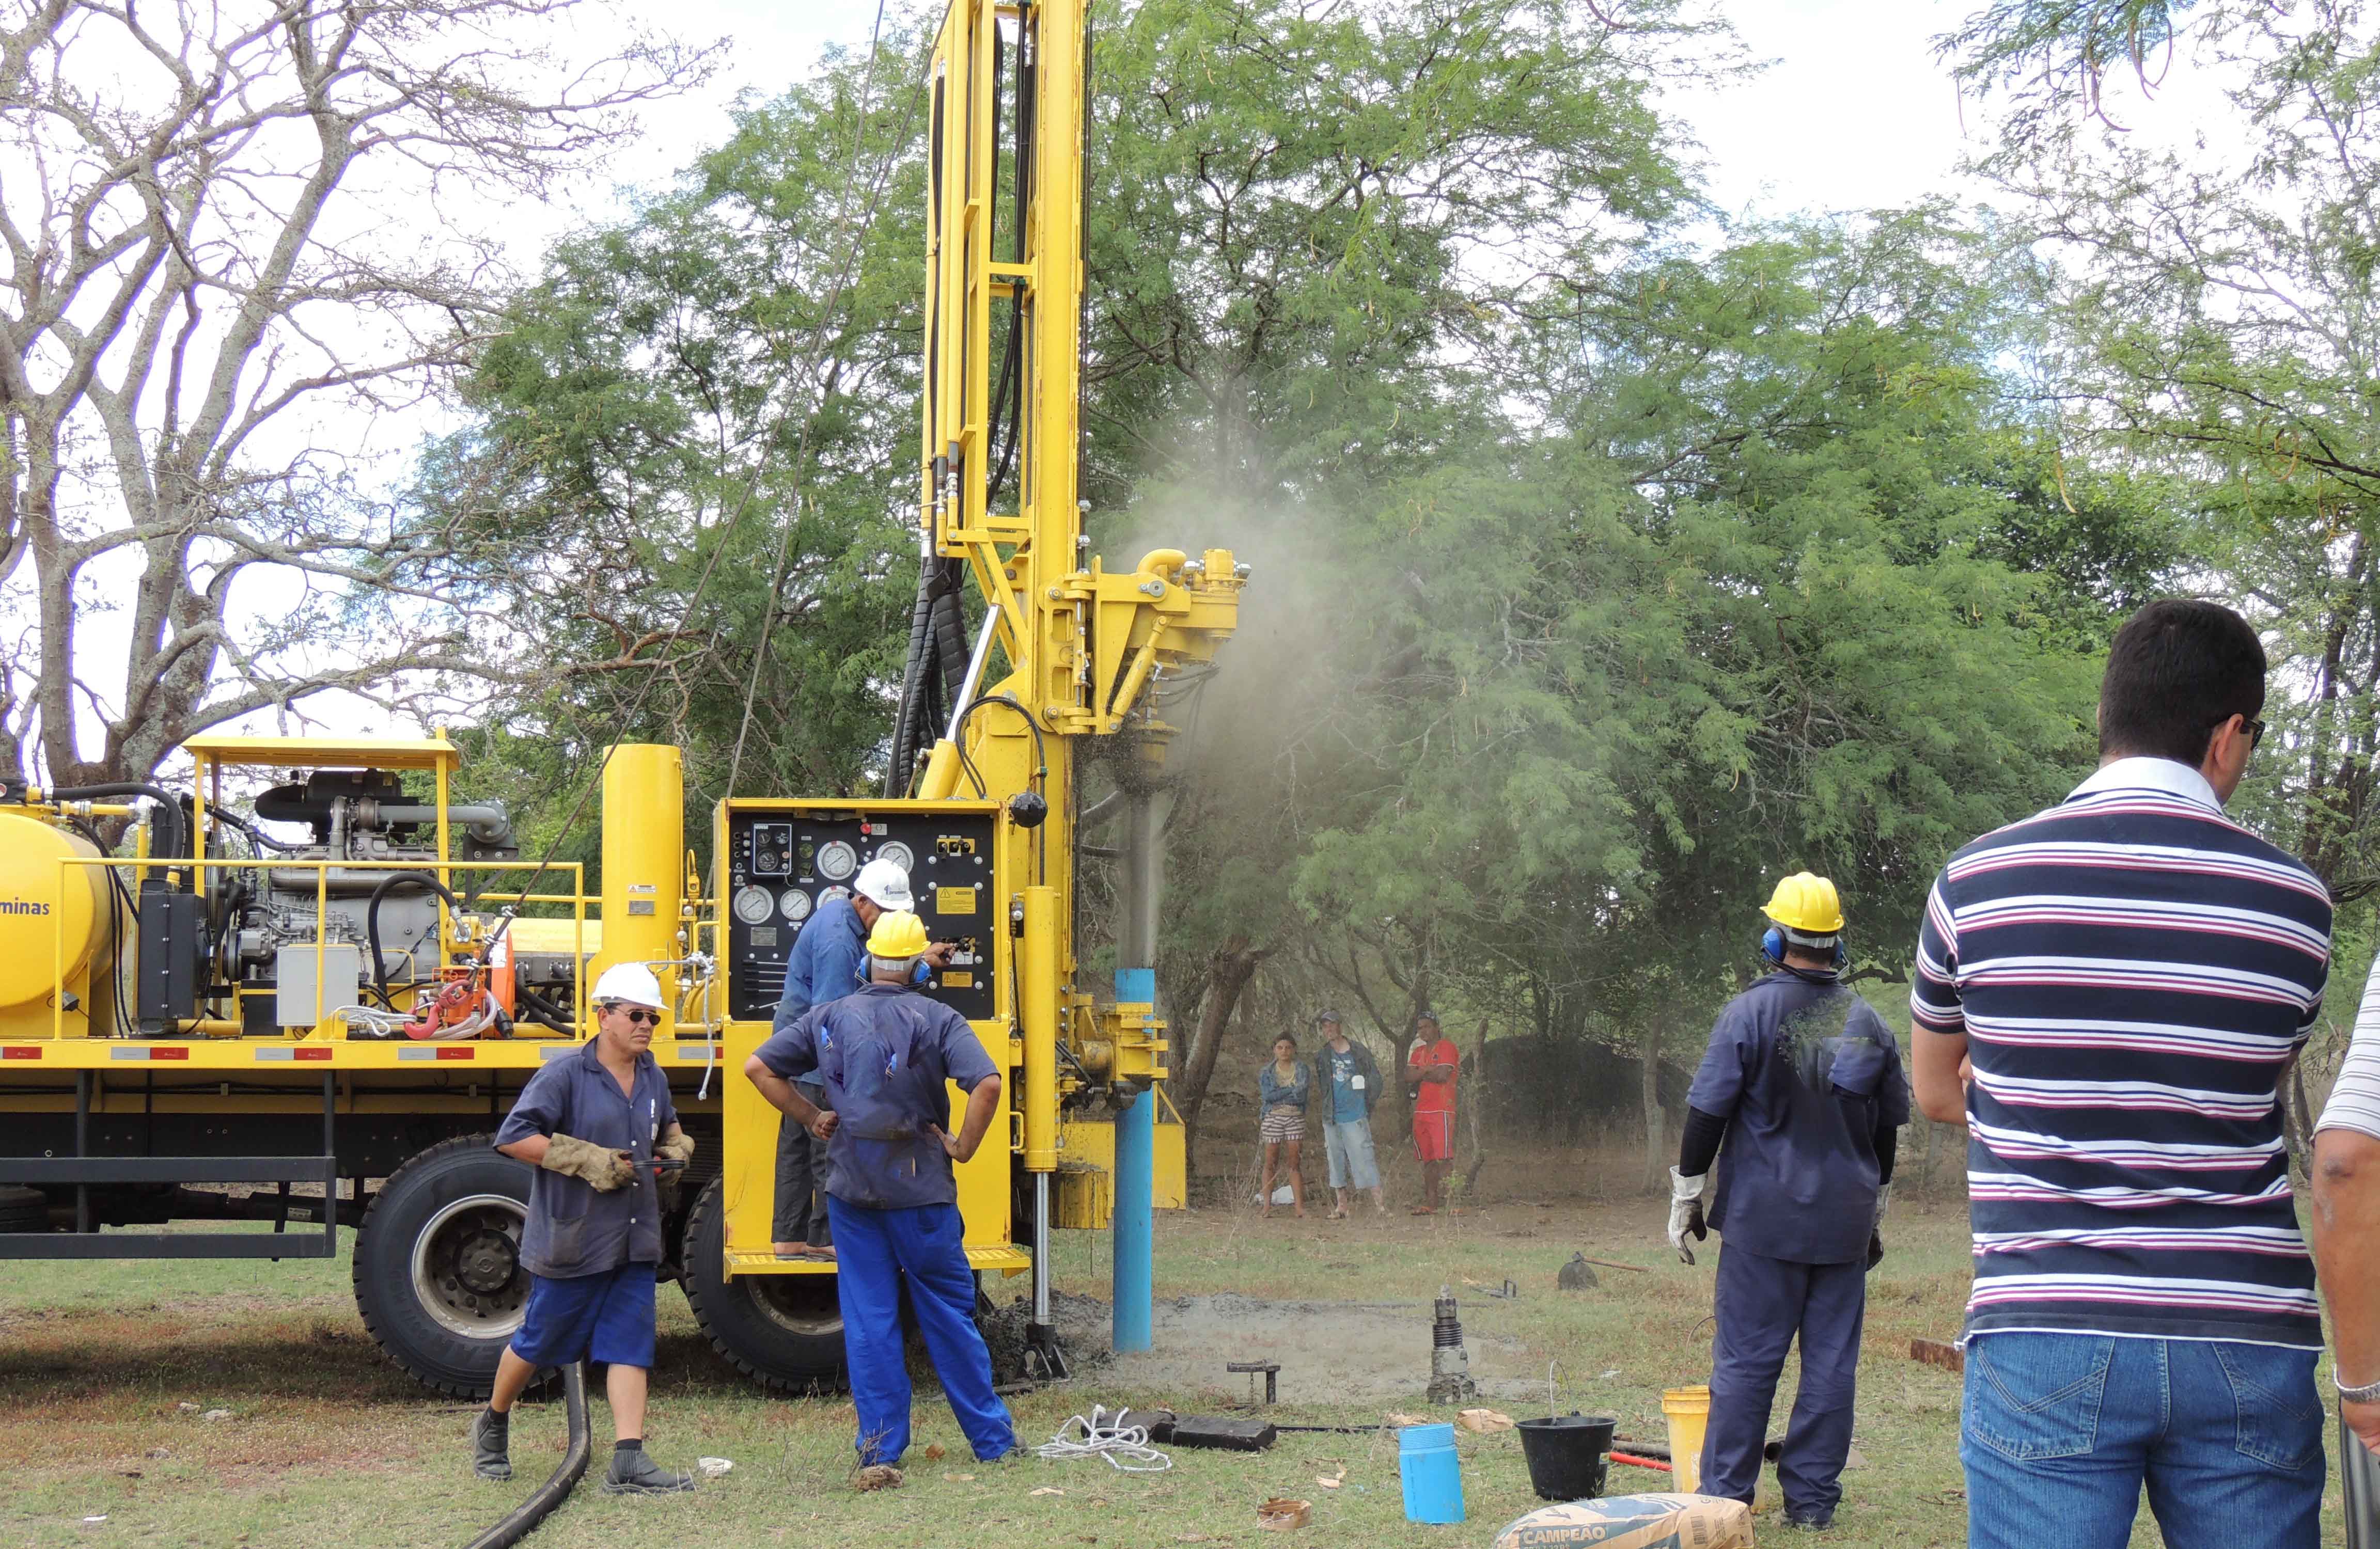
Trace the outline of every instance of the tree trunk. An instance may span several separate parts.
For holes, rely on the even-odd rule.
[[[1645,1143],[1645,1189],[1658,1191],[1665,1178],[1671,1159],[1667,1154],[1665,1117],[1659,1101],[1658,1085],[1660,1038],[1658,1023],[1649,1023],[1640,1036],[1641,1088]]]
[[[1241,997],[1269,950],[1252,949],[1246,937],[1233,934],[1210,956],[1195,1033],[1184,1062],[1170,1091],[1183,1119],[1189,1170],[1195,1175],[1201,1113],[1221,1046]]]

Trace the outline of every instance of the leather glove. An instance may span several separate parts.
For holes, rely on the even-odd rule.
[[[559,1174],[579,1178],[599,1192],[609,1192],[634,1182],[635,1164],[627,1153],[611,1150],[558,1131],[552,1135],[540,1166]]]
[[[654,1154],[657,1158],[674,1160],[683,1164],[690,1161],[697,1148],[695,1138],[680,1130],[674,1138],[664,1139],[654,1147]]]
[[[1708,1233],[1703,1216],[1702,1199],[1707,1176],[1685,1177],[1673,1166],[1670,1170],[1672,1187],[1671,1207],[1667,1234],[1668,1240],[1684,1264],[1691,1265],[1696,1263],[1693,1250],[1686,1243],[1689,1236],[1698,1240],[1706,1240]]]
[[[1879,1187],[1866,1260],[1866,1268],[1873,1271],[1885,1254],[1880,1236],[1880,1224],[1888,1210],[1892,1186],[1887,1182]]]

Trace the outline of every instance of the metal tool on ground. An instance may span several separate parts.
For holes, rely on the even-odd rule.
[[[1476,1385],[1469,1374],[1467,1350],[1463,1344],[1456,1301],[1448,1288],[1443,1288],[1435,1304],[1431,1360],[1431,1374],[1427,1396],[1432,1404],[1451,1405],[1476,1398]]]
[[[1185,1415],[1174,1421],[1172,1441],[1175,1446],[1259,1452],[1271,1446],[1277,1439],[1277,1427],[1269,1422],[1223,1417]]]
[[[590,1456],[590,1439],[586,1391],[586,1369],[584,1361],[576,1361],[562,1370],[567,1438],[565,1457],[545,1482],[527,1500],[470,1543],[466,1549],[508,1549],[534,1530],[565,1501],[588,1469]]]
[[[1096,1405],[1088,1418],[1078,1414],[1069,1418],[1048,1442],[1036,1448],[1037,1456],[1055,1462],[1099,1456],[1118,1471],[1137,1472],[1167,1471],[1172,1466],[1171,1457],[1150,1445],[1149,1432],[1143,1426],[1129,1422],[1130,1411],[1111,1412]]]
[[[1277,1379],[1281,1367],[1278,1361],[1261,1361],[1227,1362],[1227,1372],[1235,1374],[1249,1374],[1250,1406],[1257,1406],[1255,1375],[1261,1373],[1264,1377],[1263,1405],[1271,1405],[1277,1401]]]
[[[1609,1456],[1610,1462],[1659,1471],[1674,1472],[1673,1464],[1668,1460],[1615,1449]]]
[[[1582,1253],[1574,1252],[1572,1258],[1561,1267],[1558,1274],[1558,1289],[1565,1290],[1581,1290],[1596,1289],[1600,1281]]]

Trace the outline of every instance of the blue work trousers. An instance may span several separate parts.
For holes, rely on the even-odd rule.
[[[2322,1541],[2325,1410],[2315,1386],[2317,1351],[2240,1342],[2110,1337],[2078,1333],[2009,1331],[1977,1335],[1967,1342],[1961,1441],[1972,1549],[2031,1549],[2054,1543],[2061,1549],[2120,1549],[2131,1542],[2143,1486],[2168,1549],[2313,1549]]]
[[[961,1213],[951,1204],[880,1210],[856,1206],[829,1194],[829,1210],[837,1253],[837,1278],[850,1384],[857,1418],[857,1446],[861,1464],[897,1463],[909,1446],[912,1389],[904,1357],[898,1291],[905,1276],[917,1323],[943,1389],[978,1459],[1000,1458],[1016,1446],[1012,1416],[994,1390],[989,1350],[975,1321],[977,1285],[964,1250]]]
[[[1789,1519],[1830,1521],[1840,1497],[1840,1476],[1848,1456],[1852,1431],[1856,1370],[1864,1309],[1865,1263],[1811,1265],[1770,1258],[1729,1244],[1723,1247],[1716,1273],[1712,1387],[1699,1493],[1751,1503],[1760,1468],[1776,1389],[1789,1348],[1799,1337],[1801,1361],[1799,1388],[1778,1463],[1779,1480]]]

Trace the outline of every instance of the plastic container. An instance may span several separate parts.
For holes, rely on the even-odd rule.
[[[1574,1411],[1571,1415],[1524,1420],[1517,1423],[1533,1488],[1540,1499],[1563,1502],[1598,1498],[1605,1489],[1616,1418],[1609,1415],[1586,1415]]]
[[[1464,1520],[1463,1498],[1452,1424],[1442,1423],[1403,1427],[1399,1431],[1400,1470],[1406,1518],[1411,1522],[1439,1524],[1459,1523]]]
[[[1699,1471],[1709,1408],[1710,1391],[1706,1384],[1670,1389],[1663,1393],[1663,1410],[1667,1425],[1675,1489],[1678,1493],[1692,1494],[1699,1492]]]

